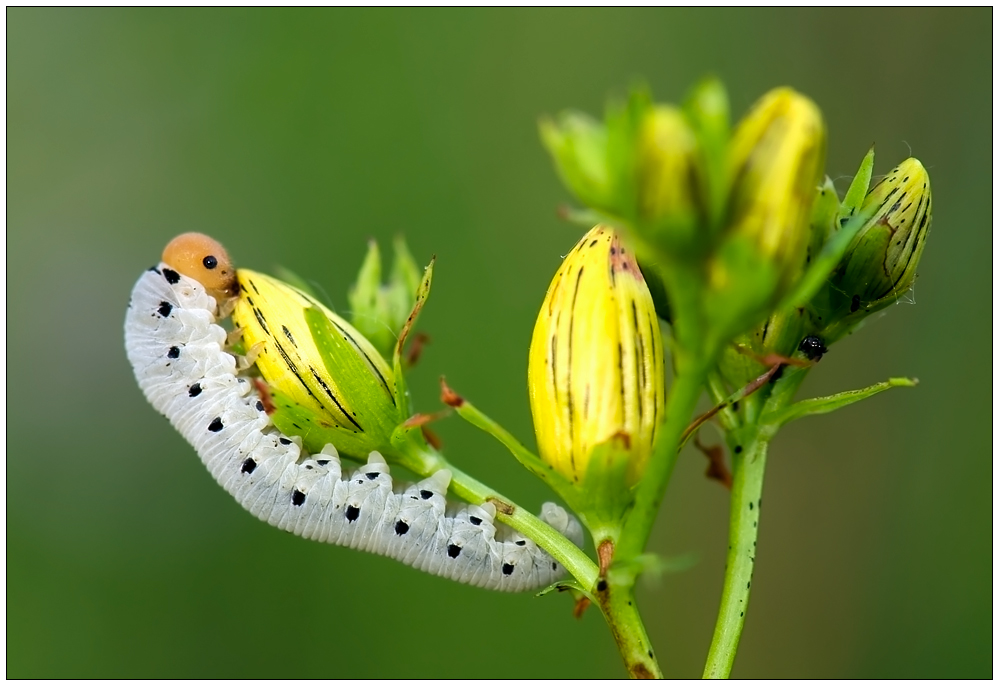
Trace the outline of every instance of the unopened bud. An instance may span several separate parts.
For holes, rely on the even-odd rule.
[[[371,344],[354,327],[310,296],[276,279],[241,268],[237,272],[240,294],[233,313],[234,324],[241,330],[243,343],[268,386],[276,410],[272,415],[273,423],[286,434],[301,436],[307,450],[318,451],[329,442],[346,455],[363,458],[373,451],[391,451],[390,440],[393,431],[401,420],[401,412],[396,406],[394,377],[391,367]]]
[[[638,134],[637,161],[638,220],[636,230],[640,239],[667,251],[687,248],[700,237],[709,238],[703,228],[704,210],[705,176],[697,139],[683,113],[675,107],[659,105],[648,112]]]
[[[542,141],[555,161],[558,172],[566,186],[586,205],[604,211],[613,211],[617,209],[612,177],[607,158],[607,131],[605,125],[580,112],[570,111],[559,115],[557,119],[544,118],[539,124]]]
[[[861,311],[869,314],[897,301],[912,285],[931,222],[932,204],[929,176],[923,166],[917,159],[909,158],[895,168],[870,190],[863,202],[860,214],[870,217],[849,246],[839,267],[833,277],[833,286],[848,303],[839,305],[850,313]]]
[[[529,354],[529,383],[532,411],[541,458],[575,485],[600,476],[587,469],[596,449],[613,441],[614,449],[602,450],[601,468],[620,471],[620,460],[626,460],[627,482],[633,485],[643,472],[652,450],[655,431],[664,407],[663,350],[659,325],[652,300],[634,255],[612,228],[598,225],[582,238],[564,260],[550,286],[535,327]],[[630,495],[624,490],[613,497],[626,500]]]
[[[825,129],[820,111],[812,101],[787,88],[778,88],[765,95],[737,127],[730,146],[729,175],[731,182],[729,213],[730,231],[735,235],[746,237],[777,267],[780,286],[785,288],[802,267],[809,234],[808,226],[817,186],[821,178],[825,149]]]

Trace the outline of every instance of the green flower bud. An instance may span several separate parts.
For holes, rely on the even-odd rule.
[[[719,229],[723,216],[727,190],[726,173],[727,151],[731,133],[728,98],[724,87],[720,81],[714,78],[706,78],[692,88],[685,101],[683,108],[701,148],[705,175],[705,194],[707,213],[707,227],[712,235]]]
[[[390,356],[396,344],[400,332],[414,306],[422,274],[410,253],[403,238],[399,237],[394,242],[395,257],[387,284],[381,284],[381,259],[377,244],[373,239],[369,243],[369,249],[355,283],[348,295],[352,316],[352,323],[384,357]]]
[[[910,157],[895,168],[867,193],[860,211],[863,216],[871,216],[851,243],[832,278],[832,290],[839,293],[839,302],[833,304],[835,312],[841,316],[857,313],[867,315],[897,301],[912,285],[931,222],[932,204],[929,176],[922,164]]]
[[[286,434],[301,436],[306,449],[317,453],[329,442],[345,455],[363,459],[372,451],[380,451],[388,457],[393,451],[390,442],[393,431],[402,420],[402,411],[397,407],[395,378],[391,367],[365,337],[346,321],[305,293],[271,277],[241,268],[236,272],[241,291],[232,316],[234,323],[241,331],[243,342],[268,387],[274,409],[271,415],[274,424]]]
[[[608,138],[606,126],[583,113],[570,111],[560,114],[556,120],[545,118],[540,123],[541,140],[554,159],[559,174],[564,184],[586,205],[601,210],[612,210],[616,204],[615,192],[608,163]]]
[[[665,401],[662,342],[659,325],[649,291],[634,256],[614,230],[599,224],[581,239],[565,259],[550,286],[535,327],[529,354],[529,385],[532,412],[541,459],[584,491],[594,481],[608,480],[607,472],[617,472],[621,490],[601,496],[626,502],[630,496],[626,490],[640,479],[649,458]],[[573,497],[573,509],[587,508]],[[590,463],[599,451],[600,460]]]
[[[646,115],[639,131],[636,159],[637,171],[637,204],[638,218],[636,230],[639,239],[668,252],[687,249],[700,239],[703,244],[708,237],[703,229],[705,181],[703,167],[697,138],[682,112],[677,108],[662,105],[650,110]]]

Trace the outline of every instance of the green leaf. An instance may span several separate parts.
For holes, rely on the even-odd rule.
[[[862,389],[843,392],[833,395],[800,401],[763,417],[761,423],[779,427],[792,421],[803,417],[829,413],[896,387],[915,387],[918,383],[918,379],[904,378],[890,378],[886,381],[878,383]]]

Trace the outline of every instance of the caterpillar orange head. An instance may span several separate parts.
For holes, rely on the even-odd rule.
[[[191,232],[179,235],[166,246],[162,255],[162,261],[180,273],[201,283],[208,293],[220,301],[233,297],[238,294],[238,287],[235,268],[223,246],[217,241],[203,234]]]

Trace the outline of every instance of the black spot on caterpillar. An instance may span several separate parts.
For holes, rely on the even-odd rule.
[[[140,387],[154,408],[165,415],[196,451],[216,481],[253,515],[275,526],[303,537],[386,555],[418,569],[464,583],[504,591],[535,590],[563,578],[564,569],[533,542],[495,521],[496,507],[489,502],[479,506],[445,501],[451,474],[444,469],[415,484],[394,486],[385,458],[374,451],[358,470],[346,472],[332,444],[313,456],[305,453],[299,440],[281,434],[258,407],[261,397],[246,373],[237,371],[235,356],[226,351],[226,332],[217,322],[217,303],[199,282],[160,263],[158,270],[145,272],[134,287],[125,323],[125,347]],[[558,506],[546,502],[540,518],[578,543],[582,535],[579,523]],[[176,348],[184,354],[163,354]]]

